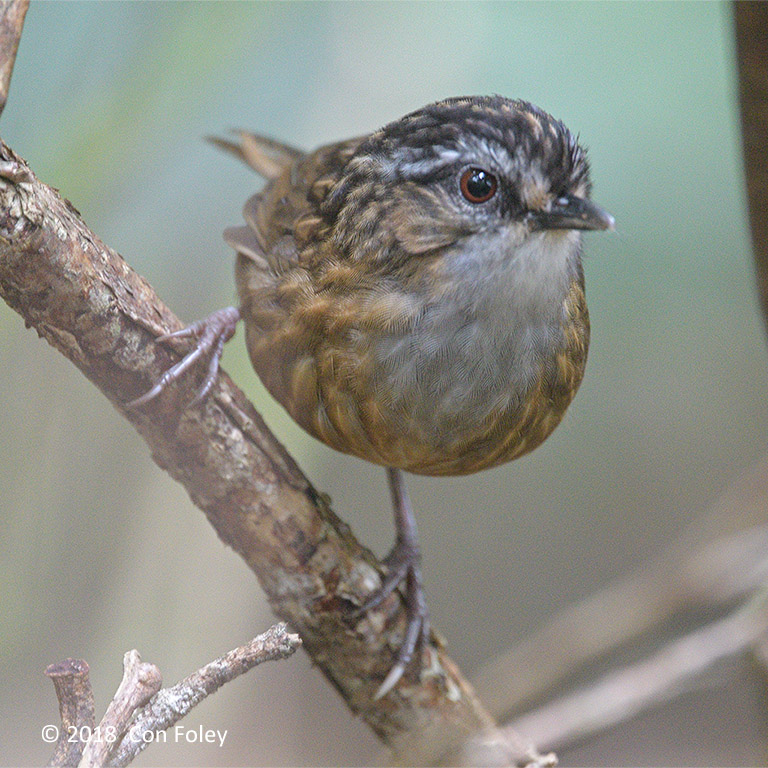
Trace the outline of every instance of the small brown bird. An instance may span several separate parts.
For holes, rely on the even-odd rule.
[[[370,611],[404,581],[408,619],[406,634],[393,667],[376,695],[383,696],[398,682],[418,645],[429,637],[428,614],[423,595],[416,527],[401,471],[437,476],[472,473],[517,458],[538,446],[556,428],[582,380],[590,338],[582,268],[580,230],[613,229],[613,217],[589,200],[590,184],[586,155],[566,126],[530,103],[494,96],[454,98],[431,104],[367,136],[325,146],[309,154],[259,136],[242,133],[237,144],[216,139],[268,180],[266,187],[245,204],[245,226],[226,230],[225,239],[237,252],[236,278],[241,306],[220,311],[172,336],[197,338],[194,349],[134,405],[148,401],[200,357],[210,357],[209,371],[198,398],[204,397],[214,383],[221,349],[242,317],[252,364],[269,391],[305,430],[333,448],[388,467],[398,533],[382,586],[361,609]]]

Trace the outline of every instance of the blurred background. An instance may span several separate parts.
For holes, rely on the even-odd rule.
[[[691,523],[731,482],[768,452],[768,364],[746,226],[730,7],[719,3],[123,3],[35,2],[29,11],[0,133],[40,177],[72,201],[91,228],[145,276],[182,319],[191,321],[234,301],[233,255],[220,238],[259,183],[252,172],[202,140],[207,135],[245,127],[306,148],[370,131],[426,103],[447,96],[495,92],[532,101],[564,121],[590,150],[595,200],[615,214],[617,232],[587,235],[585,264],[593,337],[585,382],[563,424],[540,449],[511,464],[464,479],[409,478],[424,550],[426,588],[434,624],[444,634],[453,657],[470,676],[549,617],[640,564]],[[80,373],[0,303],[0,764],[43,765],[52,751],[39,734],[44,723],[59,723],[56,698],[43,669],[69,655],[89,661],[99,718],[120,680],[122,654],[132,647],[160,667],[168,684],[268,627],[273,620],[256,580],[174,482],[154,465],[143,442]],[[229,730],[224,746],[171,744],[149,748],[136,765],[364,765],[385,760],[377,742],[301,653],[288,661],[259,667],[198,707],[184,724]],[[728,668],[661,710],[637,717],[618,730],[559,755],[568,764],[757,764],[766,761],[761,685],[744,669]],[[383,470],[335,453],[303,434],[269,398],[250,369],[240,331],[225,352],[224,366],[256,404],[317,487],[331,494],[335,511],[381,556],[393,542],[393,527]]]

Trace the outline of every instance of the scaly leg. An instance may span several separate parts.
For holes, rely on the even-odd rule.
[[[420,565],[421,556],[415,518],[401,470],[387,467],[388,476],[392,497],[396,530],[395,545],[385,560],[388,570],[379,589],[370,596],[360,610],[361,613],[374,609],[401,584],[405,583],[405,600],[407,621],[405,636],[396,657],[395,663],[375,695],[375,700],[383,697],[397,684],[411,660],[416,649],[421,647],[428,639],[430,630],[428,612],[424,595]]]

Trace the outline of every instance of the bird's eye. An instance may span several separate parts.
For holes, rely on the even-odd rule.
[[[497,178],[491,173],[481,168],[473,167],[464,171],[460,180],[460,189],[465,199],[474,204],[484,203],[493,197],[497,189]]]

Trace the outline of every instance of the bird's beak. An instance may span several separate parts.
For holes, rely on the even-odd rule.
[[[534,230],[572,229],[585,230],[615,230],[615,221],[613,216],[600,206],[585,198],[567,195],[554,201],[549,211],[538,211],[529,213],[529,220]]]

